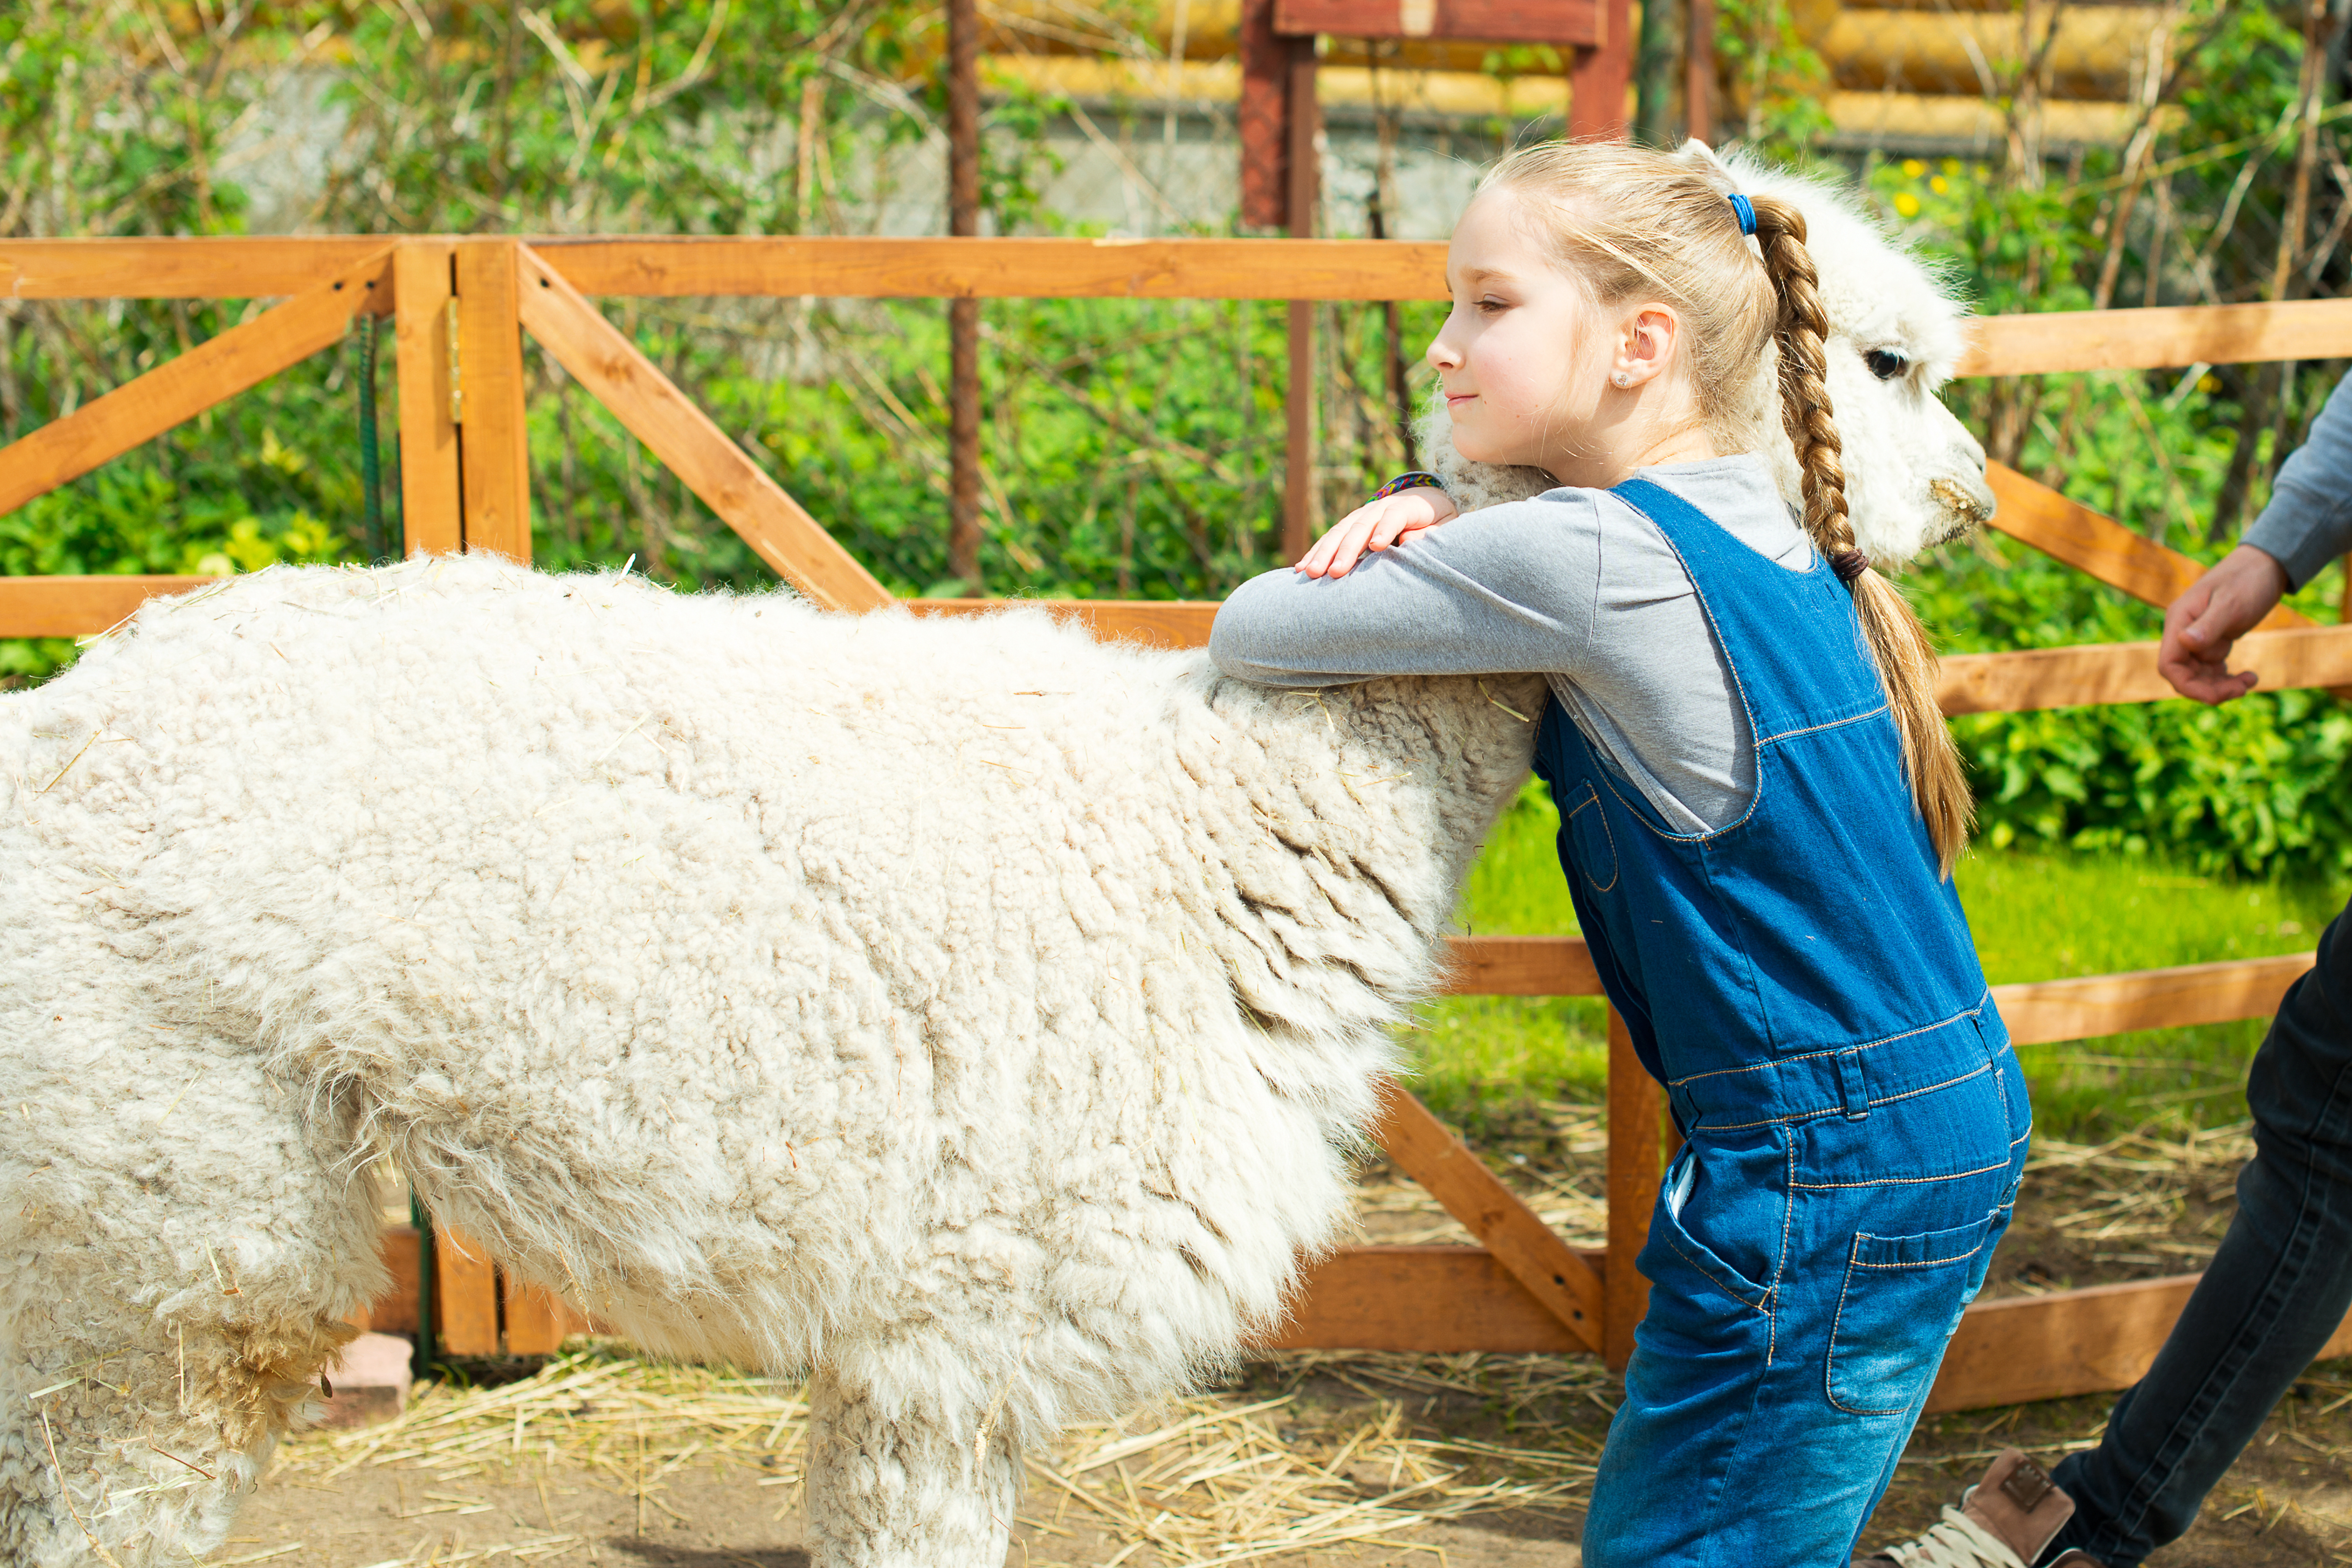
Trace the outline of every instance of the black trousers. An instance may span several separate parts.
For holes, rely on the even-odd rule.
[[[2316,967],[2290,988],[2252,1064],[2247,1089],[2258,1152],[2239,1175],[2237,1213],[2215,1257],[2147,1376],[2119,1398],[2099,1446],[2063,1460],[2053,1477],[2075,1500],[2079,1510],[2043,1559],[2077,1547],[2112,1568],[2136,1568],[2147,1554],[2187,1531],[2204,1500],[2352,1308],[2352,910],[2329,923],[2318,944]]]

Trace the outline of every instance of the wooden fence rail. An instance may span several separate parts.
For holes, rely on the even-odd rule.
[[[531,544],[520,342],[526,331],[778,571],[818,603],[862,612],[890,602],[879,584],[593,307],[593,296],[1442,299],[1443,247],[1366,241],[506,238],[425,237],[0,242],[0,289],[17,298],[283,298],[285,301],[0,451],[0,511],[24,504],[336,341],[356,313],[390,314],[395,325],[404,520],[411,550],[491,549],[527,561]],[[1604,1250],[1570,1248],[1401,1086],[1385,1089],[1378,1134],[1393,1159],[1463,1223],[1478,1246],[1347,1248],[1318,1263],[1276,1346],[1441,1351],[1597,1351],[1622,1365],[1647,1295],[1633,1265],[1656,1190],[1664,1137],[1662,1097],[1610,1015],[1608,1244]],[[2173,1279],[1980,1303],[1969,1310],[1930,1402],[1941,1410],[2122,1386],[2151,1359],[2191,1282]],[[1962,374],[2010,374],[2352,355],[2352,301],[2046,314],[1978,321]],[[2303,955],[1995,987],[2019,1044],[2265,1016],[2312,959]],[[388,1232],[385,1257],[412,1287],[429,1275],[442,1345],[453,1354],[543,1353],[588,1319],[542,1289],[510,1279],[464,1237],[437,1231],[428,1263],[413,1231]],[[2164,699],[2148,643],[1971,655],[1947,659],[1941,695],[1948,713]],[[2163,604],[2195,578],[2196,563],[1997,464],[1998,528],[2142,600]],[[0,578],[0,637],[86,637],[115,625],[148,596],[200,587],[205,577]],[[1448,990],[1455,994],[1597,996],[1599,981],[1582,940],[1565,936],[1456,939]],[[2315,627],[2283,610],[2241,647],[2267,686],[2352,687],[2352,627]],[[1214,605],[1097,601],[1055,606],[1101,635],[1182,647],[1204,642]],[[370,1314],[380,1327],[418,1327],[414,1288]],[[984,614],[1003,603],[912,602],[919,614]]]

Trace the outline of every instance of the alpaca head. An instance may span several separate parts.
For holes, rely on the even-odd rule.
[[[1743,153],[1723,158],[1694,141],[1679,155],[1711,165],[1730,188],[1786,200],[1802,212],[1830,323],[1828,385],[1843,447],[1849,503],[1858,542],[1876,565],[1893,567],[1989,520],[1994,510],[1982,447],[1937,396],[1965,349],[1964,310],[1931,266],[1886,235],[1846,191],[1772,169]],[[1464,510],[1528,498],[1554,486],[1541,470],[1470,463],[1453,448],[1443,400],[1436,395],[1418,428],[1426,462],[1445,478]],[[1800,503],[1801,475],[1780,421],[1771,363],[1761,365],[1753,395],[1758,444],[1792,507]]]

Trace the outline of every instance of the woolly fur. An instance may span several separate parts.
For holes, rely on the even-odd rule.
[[[389,1154],[441,1218],[657,1352],[814,1373],[813,1522],[821,1564],[1000,1563],[1020,1448],[1182,1385],[1278,1317],[1302,1257],[1328,1244],[1396,1019],[1432,985],[1437,944],[1468,859],[1529,763],[1536,679],[1393,680],[1300,694],[1224,681],[1200,658],[1102,646],[1034,611],[954,621],[826,616],[784,595],[688,596],[614,576],[554,578],[477,556],[362,572],[277,569],[143,610],[51,684],[0,700],[0,1563],[159,1564],[209,1549],[382,1276],[369,1168]]]
[[[1966,310],[1931,264],[1887,235],[1845,188],[1797,176],[1736,152],[1723,158],[1694,141],[1679,155],[1714,167],[1724,189],[1780,197],[1802,211],[1829,323],[1827,385],[1843,444],[1849,501],[1858,543],[1883,570],[1899,567],[1924,549],[1983,523],[1994,510],[1982,447],[1937,396],[1966,349]],[[1541,469],[1471,463],[1454,449],[1441,390],[1433,383],[1432,400],[1419,425],[1420,444],[1464,510],[1527,499],[1556,487]],[[1768,353],[1752,395],[1754,448],[1766,456],[1792,510],[1801,505],[1801,475],[1780,419],[1776,355]],[[1899,353],[1911,368],[1890,382],[1874,376],[1864,357],[1877,350]]]

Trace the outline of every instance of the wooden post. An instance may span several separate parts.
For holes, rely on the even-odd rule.
[[[1241,222],[1245,227],[1270,228],[1286,226],[1289,212],[1286,174],[1289,142],[1289,46],[1275,30],[1276,0],[1244,0],[1238,32],[1243,79],[1238,113],[1241,151]]]
[[[1315,301],[1294,299],[1289,304],[1283,560],[1295,562],[1310,545],[1319,521],[1316,481]],[[1318,195],[1317,68],[1314,38],[1288,38],[1286,212],[1288,233],[1297,239],[1313,237]]]
[[[1602,36],[1595,47],[1577,49],[1571,73],[1570,130],[1571,136],[1622,140],[1628,132],[1625,99],[1629,85],[1631,46],[1630,0],[1601,0]]]
[[[491,1356],[500,1352],[497,1274],[488,1252],[477,1242],[438,1224],[434,1228],[436,1276],[433,1294],[438,1346],[445,1354],[463,1356]]]
[[[982,533],[980,462],[979,300],[965,296],[950,300],[950,511],[948,558],[950,574],[965,584],[964,592],[976,597],[982,593],[980,545]],[[976,0],[949,0],[948,105],[950,159],[950,233],[957,237],[975,237],[979,231],[979,150],[977,60],[979,25]]]
[[[1716,26],[1715,0],[1689,0],[1689,11],[1685,27],[1685,117],[1687,136],[1711,144],[1715,134],[1713,105],[1715,86],[1714,39]]]
[[[1633,1352],[1635,1328],[1646,1311],[1648,1281],[1637,1272],[1634,1261],[1644,1242],[1660,1184],[1661,1126],[1664,1111],[1663,1089],[1636,1057],[1624,1022],[1612,1006],[1608,1015],[1608,1265],[1602,1276],[1607,1316],[1603,1331],[1605,1362],[1612,1371],[1622,1371]]]
[[[463,512],[463,547],[468,551],[490,551],[524,563],[530,561],[529,462],[524,416],[525,395],[517,295],[517,242],[510,239],[467,239],[454,247],[458,339],[453,378]]]
[[[463,510],[457,430],[453,420],[451,372],[456,352],[454,247],[445,243],[404,240],[394,252],[399,468],[405,553],[454,553],[463,548]]]

